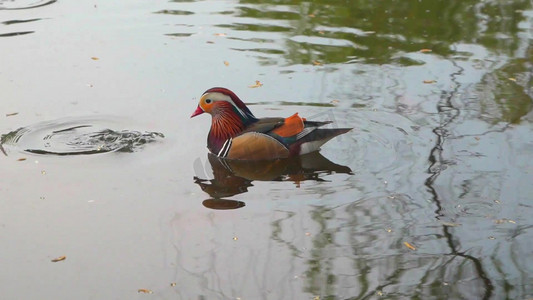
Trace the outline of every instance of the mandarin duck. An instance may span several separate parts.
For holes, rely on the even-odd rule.
[[[228,89],[220,87],[215,87],[203,92],[198,105],[191,118],[207,112],[213,117],[207,141],[207,146],[210,152],[219,157],[228,159],[243,160],[271,160],[301,155],[319,150],[322,145],[334,137],[347,132],[353,128],[318,128],[324,125],[331,123],[331,121],[308,121],[297,113],[287,118],[256,118],[249,109],[237,95]]]

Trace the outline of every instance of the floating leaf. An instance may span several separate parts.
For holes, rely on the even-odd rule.
[[[239,239],[237,237],[233,237],[233,240],[236,241]]]
[[[315,60],[311,63],[313,63],[313,65],[318,66],[322,66],[323,64],[323,63],[317,60]]]
[[[404,242],[404,245],[411,250],[416,250],[416,247],[415,247],[409,243],[408,242]]]
[[[15,113],[7,113],[6,116],[7,117],[18,115],[18,112],[13,112]]]
[[[461,224],[449,222],[442,222],[441,221],[442,225],[449,227],[457,227],[461,225]]]
[[[62,256],[55,258],[51,260],[51,262],[55,262],[64,261],[66,258],[66,256]]]
[[[424,80],[423,83],[428,84],[436,83],[438,81],[434,80]]]
[[[20,158],[16,161],[24,161],[27,159],[25,158]]]
[[[138,293],[143,293],[152,294],[153,292],[152,290],[146,289],[138,289]]]
[[[508,80],[515,82],[516,82],[516,79],[511,77],[512,78],[508,78]]]
[[[175,287],[177,284],[174,282],[170,284],[171,287]]]
[[[229,66],[229,62],[228,61],[224,61],[224,65]]]
[[[223,37],[227,36],[227,34],[225,33],[216,33],[213,35]]]
[[[502,218],[504,219],[500,219],[494,220],[495,225],[496,224],[500,224],[509,223],[516,224],[516,221],[510,219]]]
[[[421,49],[420,52],[423,53],[428,53],[433,51],[431,49],[423,48],[425,49]]]
[[[263,85],[260,81],[256,80],[254,85],[250,85],[249,88],[257,88],[263,86]]]
[[[92,60],[99,60],[99,58],[97,57],[91,57]]]

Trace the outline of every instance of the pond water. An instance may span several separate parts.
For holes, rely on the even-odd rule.
[[[533,299],[533,112],[533,4],[530,0],[278,1],[146,1],[92,1],[0,0],[0,135],[0,243],[2,299],[505,299]],[[220,161],[207,155],[206,139],[210,124],[208,115],[189,119],[201,94],[213,85],[230,88],[247,103],[256,116],[289,116],[296,112],[309,119],[334,121],[334,126],[355,128],[326,144],[320,153],[293,159],[257,164]]]

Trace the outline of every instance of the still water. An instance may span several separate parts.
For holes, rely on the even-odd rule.
[[[499,1],[448,0],[328,1],[112,1],[0,0],[0,131],[2,142],[0,157],[0,298],[7,299],[533,299],[533,112],[533,3],[529,0]],[[256,116],[289,116],[296,112],[309,119],[334,121],[334,126],[355,128],[325,145],[320,153],[293,159],[257,164],[225,163],[207,155],[206,138],[210,123],[208,115],[190,119],[201,93],[214,85],[230,88],[245,101]]]

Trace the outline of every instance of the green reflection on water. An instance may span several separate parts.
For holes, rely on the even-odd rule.
[[[467,105],[476,104],[473,117],[489,123],[519,123],[532,109],[531,74],[532,48],[527,26],[531,22],[523,12],[532,9],[531,0],[503,1],[456,0],[320,1],[271,1],[243,0],[233,9],[225,9],[217,14],[225,18],[216,27],[223,30],[232,50],[257,54],[257,63],[262,66],[283,66],[304,65],[317,72],[332,73],[344,67],[351,68],[352,74],[341,79],[353,82],[353,87],[365,85],[355,77],[364,77],[367,68],[377,72],[375,65],[390,65],[386,70],[399,71],[387,79],[399,81],[393,87],[399,98],[408,99],[414,115],[423,120],[422,127],[434,122],[419,105],[425,105],[419,94],[407,86],[413,78],[401,78],[403,69],[439,72],[443,82],[448,79],[453,86],[435,84],[432,92],[443,95],[439,101],[438,97],[427,97],[428,106],[439,106],[441,121],[437,136],[444,142],[436,144],[435,157],[439,157],[451,128],[470,117]],[[468,236],[445,226],[413,226],[413,231],[430,231],[416,234],[401,226],[397,227],[398,236],[384,234],[383,220],[394,216],[402,225],[414,222],[404,209],[388,216],[373,204],[367,204],[370,209],[358,218],[358,209],[352,207],[345,219],[349,226],[343,227],[342,212],[323,206],[312,206],[307,216],[292,212],[271,223],[271,239],[281,244],[292,257],[305,259],[304,291],[322,299],[335,298],[339,290],[358,290],[352,297],[369,298],[381,292],[388,293],[387,298],[400,299],[408,297],[415,299],[439,298],[446,295],[452,298],[479,299],[502,295],[501,284],[508,299],[520,293],[519,288],[510,288],[517,280],[495,276],[492,264],[484,258],[485,252],[463,248],[461,239]],[[288,237],[291,230],[283,224],[287,219],[311,219],[318,228],[311,238],[311,249],[304,251]],[[458,154],[449,151],[450,161],[438,161],[438,169],[426,185],[433,187],[442,167],[452,168]],[[342,257],[342,263],[352,262],[354,274],[341,274],[336,263],[340,252],[350,248],[354,251]],[[411,252],[402,245],[407,237],[418,237],[424,240],[418,252]],[[331,103],[299,102],[274,102],[279,105],[336,106]],[[376,83],[365,90],[371,100],[381,97]],[[435,189],[434,201],[449,205],[450,198]],[[466,177],[465,182],[476,182],[477,178],[459,167],[459,175]],[[281,75],[293,74],[301,75],[301,68],[279,69]],[[373,102],[352,104],[351,108],[372,108]],[[460,98],[460,94],[472,92],[471,86],[477,95]],[[386,110],[387,106],[377,103],[376,110]],[[388,209],[396,199],[380,206]],[[374,217],[365,228],[364,218]],[[416,201],[406,197],[405,206]],[[341,89],[343,83],[330,82]],[[185,14],[174,10],[163,13]],[[421,49],[429,49],[423,54],[419,54]],[[272,102],[259,102],[255,104],[272,104]],[[475,188],[465,187],[465,193]],[[342,90],[351,96],[351,90]],[[190,34],[174,34],[185,37]],[[526,272],[518,266],[518,272]]]
[[[194,12],[181,10],[162,10],[160,11],[154,12],[160,14],[178,15],[190,15],[194,14]]]
[[[531,2],[526,0],[512,1],[424,1],[415,0],[405,1],[339,1],[271,1],[246,0],[238,2],[242,5],[234,16],[256,20],[277,21],[275,25],[259,25],[250,23],[224,24],[219,26],[239,30],[265,32],[265,31],[286,32],[287,38],[284,42],[284,57],[288,64],[310,64],[314,59],[327,63],[346,63],[355,58],[366,63],[382,64],[417,65],[422,63],[401,56],[405,53],[416,52],[424,48],[430,48],[435,55],[448,56],[454,53],[452,45],[456,43],[480,44],[497,53],[512,55],[519,46],[518,24],[525,19],[521,12],[531,8]]]
[[[529,49],[529,57],[525,59],[514,59],[500,68],[492,72],[485,75],[482,81],[478,86],[481,104],[480,107],[481,118],[491,123],[495,124],[502,121],[509,123],[518,123],[522,117],[528,114],[531,110],[533,105],[532,102],[531,86],[533,85],[533,76],[531,76],[529,68],[531,63],[533,48]]]
[[[489,123],[517,123],[531,111],[533,77],[531,73],[533,54],[530,37],[525,37],[521,23],[525,21],[523,11],[532,9],[532,2],[528,0],[508,1],[418,1],[264,1],[248,0],[240,2],[243,6],[233,15],[254,20],[277,21],[276,25],[239,23],[218,25],[233,30],[265,33],[274,32],[284,35],[282,48],[274,50],[257,47],[248,50],[277,56],[269,58],[270,64],[303,65],[312,65],[316,59],[325,64],[361,63],[366,64],[389,64],[401,67],[410,66],[420,66],[425,63],[405,55],[425,49],[431,49],[430,55],[458,61],[467,61],[477,53],[455,51],[457,44],[480,46],[489,53],[488,58],[500,57],[503,62],[501,66],[489,67],[476,86],[480,118]],[[438,239],[449,241],[451,249],[441,249],[444,253],[433,256],[417,256],[412,260],[419,264],[418,269],[427,268],[411,297],[415,299],[424,299],[432,296],[453,295],[459,298],[475,297],[488,299],[495,295],[493,284],[498,284],[494,278],[488,278],[490,264],[475,256],[455,250],[455,237],[445,229],[446,238],[438,235]],[[338,282],[329,247],[335,250],[339,232],[334,229],[338,224],[331,211],[323,207],[313,207],[310,218],[320,227],[314,238],[307,263],[305,291],[313,295],[320,295],[333,298],[338,288]],[[402,257],[398,258],[387,267],[399,269],[384,281],[384,285],[396,284],[400,277],[409,275],[406,269],[402,269]],[[353,264],[363,275],[358,278],[363,294],[368,291],[369,285],[364,263],[354,255]],[[447,276],[451,280],[461,279],[469,282],[471,290],[456,288],[452,290],[441,279]],[[280,242],[283,229],[280,222],[274,222],[272,238]],[[270,44],[276,39],[256,37],[249,39],[240,37],[239,40]],[[513,294],[513,288],[508,282],[504,282],[504,292],[508,297]],[[302,254],[296,247],[286,244],[295,257]],[[280,63],[278,55],[284,58],[284,63]],[[402,298],[400,294],[391,297]]]
[[[325,295],[328,297],[335,295],[335,286],[337,282],[333,262],[335,258],[330,256],[331,252],[330,248],[335,244],[335,228],[328,228],[328,222],[335,218],[334,211],[326,207],[318,206],[311,211],[311,219],[319,225],[318,233],[313,237],[312,246],[310,253],[311,256],[306,263],[309,267],[305,275],[307,279],[305,290],[314,295]]]

